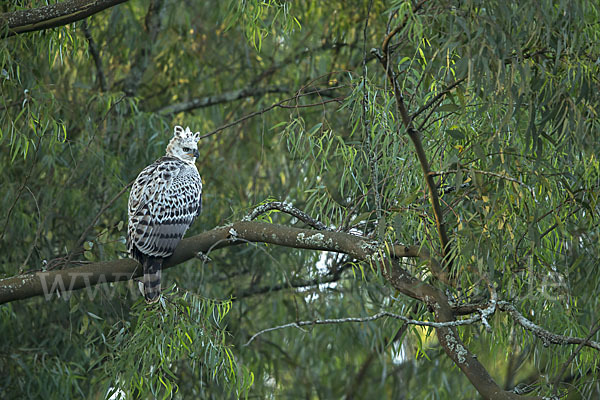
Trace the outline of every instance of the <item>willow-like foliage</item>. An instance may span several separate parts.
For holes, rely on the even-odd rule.
[[[255,207],[275,200],[289,203],[332,229],[368,237],[384,256],[396,244],[422,247],[451,274],[452,283],[438,278],[423,260],[403,258],[399,264],[415,277],[447,293],[453,306],[477,303],[486,307],[493,291],[531,321],[556,334],[599,341],[600,307],[600,117],[600,6],[595,1],[409,1],[403,0],[178,2],[170,0],[131,0],[69,25],[0,38],[0,278],[126,257],[127,186],[143,167],[163,155],[173,124],[188,126],[209,136],[200,140],[198,167],[204,182],[203,212],[186,235],[190,236],[241,219]],[[143,305],[134,282],[107,284],[60,296],[44,296],[0,305],[0,398],[378,398],[423,399],[476,398],[478,391],[446,354],[431,328],[409,327],[391,319],[267,331],[245,345],[260,330],[297,321],[369,316],[384,310],[419,320],[434,320],[431,307],[394,289],[376,261],[363,262],[334,250],[319,252],[266,244],[245,244],[209,252],[210,261],[195,259],[164,272],[165,296],[155,309]],[[599,351],[585,346],[550,344],[516,323],[509,313],[497,311],[489,321],[458,328],[460,336],[501,388],[520,394],[586,399],[600,396]],[[399,105],[400,98],[420,139],[430,171],[424,171]],[[303,227],[302,221],[273,209],[259,217],[261,221]],[[29,0],[0,5],[0,13],[46,6],[45,1]],[[432,176],[442,215],[435,216],[424,173]],[[440,217],[449,242],[445,257],[436,218]]]

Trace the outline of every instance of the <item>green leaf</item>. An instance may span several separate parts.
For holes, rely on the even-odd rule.
[[[454,112],[460,109],[461,109],[458,105],[451,103],[447,103],[438,107],[437,110],[439,112]]]
[[[464,139],[465,137],[464,133],[460,130],[456,129],[450,129],[446,131],[449,135],[456,139]]]
[[[322,125],[324,125],[320,122],[319,122],[310,129],[308,133],[309,136],[313,136],[320,128],[321,130]]]

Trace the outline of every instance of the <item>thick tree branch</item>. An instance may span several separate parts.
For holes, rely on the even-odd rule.
[[[486,370],[460,340],[456,327],[485,319],[496,307],[509,312],[518,323],[549,343],[562,344],[584,344],[600,350],[600,344],[586,339],[571,338],[553,334],[528,321],[510,303],[491,301],[484,310],[477,310],[480,314],[465,320],[457,321],[445,295],[438,289],[412,276],[399,265],[399,257],[427,257],[418,246],[394,246],[384,249],[365,238],[344,233],[327,231],[319,231],[248,221],[241,221],[206,232],[182,241],[173,255],[165,261],[164,269],[170,268],[194,257],[200,252],[207,253],[211,250],[249,242],[260,242],[289,247],[345,253],[357,260],[367,261],[379,266],[388,282],[402,293],[425,303],[434,311],[435,322],[416,321],[402,316],[396,316],[404,322],[435,327],[439,341],[448,355],[456,364],[484,397],[491,399],[515,399],[521,396],[503,390],[493,381]],[[54,271],[30,273],[0,280],[0,304],[41,295],[50,298],[53,294],[86,288],[102,283],[128,280],[141,275],[141,267],[134,261],[127,258],[113,261],[92,263],[72,268]],[[375,319],[385,316],[397,317],[385,311],[379,315],[365,318]],[[316,323],[310,320],[307,325]]]
[[[344,233],[295,228],[258,222],[243,221],[208,231],[193,237],[182,240],[173,255],[165,261],[163,268],[167,269],[195,257],[198,252],[206,253],[215,249],[250,242],[259,242],[304,249],[321,250],[345,253],[359,260],[364,260],[379,249],[372,243],[364,238]],[[128,259],[120,259],[111,261],[91,263],[71,268],[20,275],[0,280],[0,304],[36,296],[48,296],[52,293],[71,290],[78,290],[102,283],[128,280],[141,275],[141,269],[135,261]],[[421,257],[419,246],[394,246],[392,250],[396,257]]]
[[[436,329],[438,340],[446,353],[461,370],[481,395],[487,399],[516,399],[521,397],[501,389],[478,360],[476,356],[470,352],[462,342],[455,327],[451,326],[443,326]],[[388,259],[383,269],[385,278],[397,289],[404,294],[424,302],[434,311],[436,322],[444,323],[454,321],[455,318],[446,296],[439,290],[412,277],[392,259]]]
[[[64,25],[84,19],[107,8],[126,2],[127,0],[68,0],[60,3],[48,5],[33,9],[21,10],[0,14],[0,38],[3,38],[27,32],[42,30]]]

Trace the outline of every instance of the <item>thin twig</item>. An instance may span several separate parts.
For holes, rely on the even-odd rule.
[[[375,208],[377,219],[377,230],[382,229],[384,222],[382,212],[382,197],[379,190],[378,150],[377,145],[371,138],[370,122],[367,117],[368,111],[368,105],[367,72],[367,53],[366,49],[368,22],[372,5],[372,1],[370,1],[367,12],[363,33],[364,48],[363,67],[363,76],[362,76],[364,92],[361,100],[362,104],[362,122],[367,145],[367,156],[369,169],[375,200]]]
[[[65,265],[69,263],[75,251],[77,251],[82,245],[89,231],[93,228],[100,217],[109,207],[113,204],[133,185],[134,181],[131,181],[107,203],[102,207],[87,227],[82,233],[79,238],[76,245],[72,251],[68,254],[66,258]]]
[[[392,38],[403,29],[408,21],[408,13],[401,23],[388,34],[385,38],[382,45],[382,49],[385,55],[389,53],[389,44]],[[417,12],[426,2],[426,0],[421,0],[412,10],[413,14]]]
[[[291,215],[310,226],[319,230],[331,230],[326,225],[310,216],[301,210],[294,207],[289,203],[283,202],[269,202],[255,208],[252,212],[242,219],[242,221],[251,221],[255,219],[260,215],[272,210],[277,210]]]
[[[432,176],[437,176],[451,174],[461,172],[473,172],[477,174],[492,176],[516,183],[524,187],[529,190],[533,197],[535,198],[534,190],[523,182],[519,180],[503,174],[493,172],[474,169],[453,169],[455,170],[435,171],[431,171],[429,174]]]
[[[378,51],[371,51],[377,55],[386,70],[387,75],[391,85],[392,85],[397,108],[405,128],[413,144],[425,178],[425,182],[428,189],[430,202],[432,206],[437,233],[438,233],[443,254],[445,259],[445,263],[449,266],[451,265],[451,260],[447,258],[450,253],[448,236],[446,230],[441,209],[438,192],[432,176],[429,175],[430,169],[426,154],[421,139],[420,131],[415,129],[407,109],[406,108],[394,74],[388,66],[387,57],[381,57]]]
[[[423,132],[428,130],[430,126],[443,119],[447,118],[451,115],[457,113],[455,112],[450,112],[441,116],[436,118],[428,123],[429,119],[434,112],[435,111],[435,107],[431,109],[430,110],[427,116],[423,119],[421,123],[417,129],[419,132]]]
[[[127,96],[131,97],[135,95],[142,81],[143,75],[149,66],[153,49],[158,35],[162,28],[162,15],[165,9],[164,4],[165,0],[150,0],[145,19],[145,26],[144,39],[141,44],[133,61],[128,75],[125,79],[123,87],[123,91]]]
[[[96,72],[97,80],[100,86],[101,92],[107,92],[108,88],[105,76],[103,70],[102,60],[100,57],[98,49],[89,29],[88,25],[87,20],[83,20],[82,24],[84,35],[88,42],[88,47],[93,59],[96,66]]]
[[[17,194],[7,213],[7,218],[6,216],[5,222],[2,233],[0,236],[0,240],[4,239],[7,228],[12,212],[22,193],[25,188],[28,181],[31,176],[33,169],[37,162],[37,155],[40,147],[42,136],[38,138],[36,153],[28,172],[23,181],[17,192]]]
[[[356,398],[356,393],[361,385],[365,382],[364,376],[365,377],[368,369],[376,358],[378,354],[384,353],[391,345],[395,345],[400,350],[403,343],[402,339],[410,325],[403,323],[399,328],[393,338],[382,345],[377,349],[372,349],[367,358],[363,363],[358,371],[354,376],[342,400],[352,400]],[[415,303],[410,314],[416,314],[419,307],[418,303]]]
[[[304,45],[308,39],[308,35],[300,41],[302,45],[295,48],[294,50],[299,50],[298,53],[293,53],[282,61],[278,63],[274,63],[249,82],[251,86],[256,86],[260,81],[264,80],[275,73],[277,71],[290,64],[299,62],[318,52],[331,50],[338,51],[345,47],[354,48],[353,44],[341,42],[336,42],[334,43],[327,41],[323,43],[318,47],[308,48]],[[328,77],[327,81],[331,80]],[[331,75],[333,71],[332,72],[327,75]]]
[[[600,342],[593,341],[586,339],[555,334],[537,325],[526,318],[511,304],[505,301],[498,301],[498,309],[509,313],[518,324],[543,340],[545,346],[552,344],[566,345],[567,344],[582,344],[600,351]]]
[[[434,104],[448,93],[457,86],[467,79],[466,77],[458,80],[449,85],[449,86],[435,96],[428,102],[412,115],[411,119],[413,120],[419,115],[428,109]]]
[[[80,173],[79,163],[85,158],[92,147],[91,145],[95,138],[99,130],[94,128],[90,137],[87,143],[84,147],[78,158],[74,163],[75,165],[70,175],[65,181],[70,183],[74,178],[79,171]],[[101,126],[105,121],[110,113],[114,110],[116,106],[126,98],[126,96],[124,93],[118,100],[113,102],[108,110],[104,114],[100,122],[96,123],[96,127]],[[54,207],[58,199],[56,198],[54,202],[50,208]]]
[[[42,222],[42,218],[41,213],[38,202],[33,192],[26,185],[26,188],[29,192],[33,199],[36,206],[38,217],[38,227],[35,235],[29,250],[26,257],[21,266],[19,273],[23,273],[23,272],[28,261],[31,256],[36,245],[39,237],[44,226]]]
[[[262,88],[258,87],[248,87],[241,89],[221,93],[217,95],[212,95],[195,98],[187,101],[175,103],[164,107],[159,108],[156,112],[163,115],[170,115],[190,111],[195,109],[207,107],[251,97],[256,97],[271,93],[288,93],[291,91],[286,87],[276,86]]]
[[[321,102],[307,104],[285,105],[279,105],[278,107],[285,109],[291,109],[308,108],[312,107],[319,106],[333,102],[338,102],[338,103],[342,101],[347,97],[345,96],[341,96],[330,99],[321,101]]]
[[[200,140],[209,137],[222,131],[230,127],[234,126],[243,122],[256,116],[261,115],[273,109],[278,108],[300,108],[304,106],[300,105],[292,106],[287,106],[284,104],[300,97],[306,96],[308,95],[319,94],[323,91],[333,90],[344,86],[335,86],[337,87],[326,88],[304,93],[297,94],[292,97],[283,100],[261,110],[253,112],[242,117],[232,122],[226,124],[200,137]],[[328,100],[323,102],[309,105],[311,106],[309,107],[321,105],[333,101],[340,101],[343,97],[339,97],[332,100]]]
[[[425,326],[436,328],[441,328],[454,327],[472,324],[482,319],[479,314],[467,319],[444,322],[436,322],[415,320],[404,316],[385,311],[383,311],[374,315],[366,317],[351,317],[335,319],[328,319],[308,321],[300,321],[286,324],[264,329],[253,335],[244,346],[248,346],[255,338],[265,333],[286,328],[293,327],[301,329],[302,326],[307,326],[333,324],[348,323],[358,323],[369,322],[386,317],[400,320],[410,325]]]
[[[233,292],[232,296],[234,300],[240,300],[240,299],[253,296],[267,293],[271,294],[271,293],[287,289],[303,288],[317,286],[340,281],[342,273],[352,267],[351,262],[345,262],[342,266],[335,270],[322,276],[317,277],[309,280],[299,280],[289,281],[271,286],[253,287],[235,292]]]
[[[432,206],[436,228],[439,236],[443,256],[448,267],[451,267],[451,259],[447,258],[450,253],[449,242],[440,205],[439,196],[434,182],[433,177],[429,176],[430,169],[426,154],[422,144],[420,131],[415,129],[410,115],[407,109],[394,72],[390,65],[389,55],[390,57],[389,44],[391,40],[405,25],[408,21],[408,13],[399,25],[386,36],[382,44],[381,51],[377,49],[370,50],[379,60],[385,70],[388,79],[392,87],[396,103],[396,107],[409,137],[413,143],[416,153],[425,177],[425,182],[429,192],[429,198]],[[417,12],[425,3],[425,0],[422,0],[414,6],[413,13]]]
[[[558,392],[558,388],[562,377],[566,371],[568,367],[574,359],[580,352],[583,348],[586,342],[582,342],[573,352],[565,362],[562,366],[561,370],[557,375],[554,382],[554,391],[555,396]],[[595,328],[593,325],[590,332],[586,338],[586,341],[589,341],[600,329],[600,321],[596,321]]]

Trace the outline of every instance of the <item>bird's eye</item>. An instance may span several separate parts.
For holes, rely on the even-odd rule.
[[[187,147],[183,147],[183,151],[186,152],[190,152],[191,150],[191,149]]]

